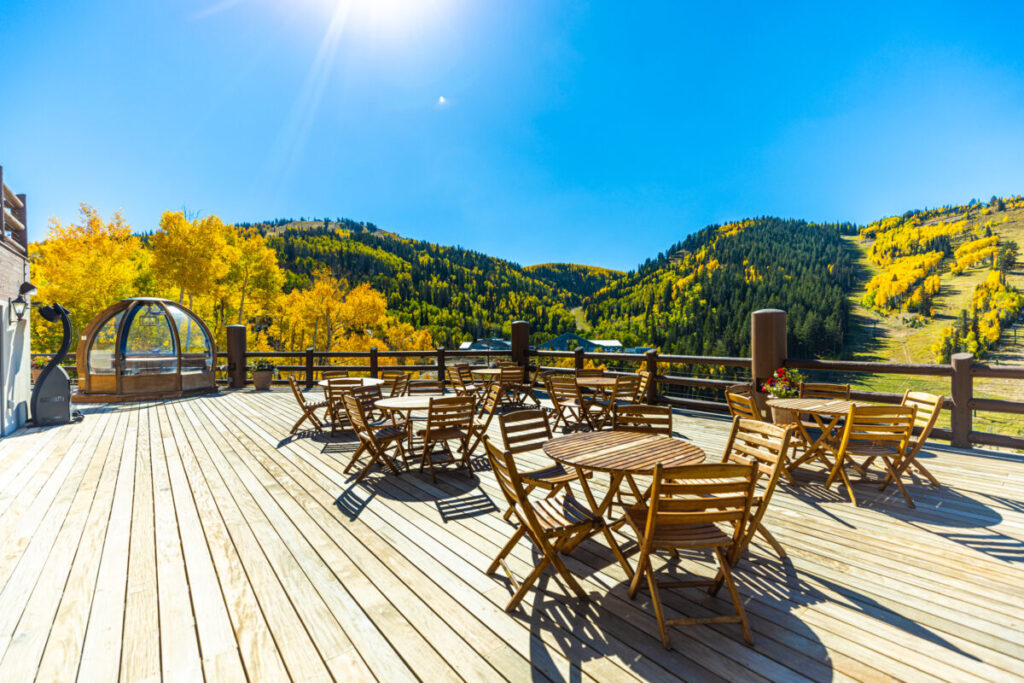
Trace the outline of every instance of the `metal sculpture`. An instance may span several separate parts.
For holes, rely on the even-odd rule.
[[[59,350],[41,372],[33,389],[30,402],[31,418],[36,426],[65,424],[82,419],[80,411],[71,411],[71,395],[70,380],[65,370],[60,364],[66,356],[71,345],[72,328],[68,310],[57,303],[41,308],[37,310],[47,322],[61,321],[63,328],[63,339]]]

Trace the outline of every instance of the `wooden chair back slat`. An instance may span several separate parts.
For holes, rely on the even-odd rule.
[[[321,374],[322,379],[328,379],[334,377],[349,377],[349,370],[323,370]]]
[[[945,397],[923,392],[908,391],[904,395],[901,405],[906,406],[913,406],[917,408],[914,426],[922,430],[918,440],[923,441],[927,439],[941,412]]]
[[[846,400],[850,399],[850,385],[823,383],[813,383],[801,382],[800,387],[800,398],[816,398]]]
[[[523,410],[500,416],[499,421],[500,429],[505,451],[515,454],[530,451],[540,450],[543,444],[552,438],[552,434],[546,412],[542,410]]]
[[[650,373],[645,370],[640,370],[638,373],[638,384],[634,402],[639,403],[645,403],[647,398],[647,392],[651,377],[650,378]]]
[[[612,407],[612,430],[652,433],[673,436],[673,429],[672,425],[673,415],[671,408],[667,406],[655,406],[643,404],[635,404],[631,405],[616,405]]]
[[[640,378],[636,376],[626,375],[621,375],[616,377],[615,385],[612,391],[612,400],[617,402],[626,403],[635,403],[640,382]]]
[[[670,468],[656,466],[653,478],[645,537],[655,538],[657,528],[662,525],[720,523],[725,522],[734,524],[733,541],[740,541],[749,517],[758,473],[753,466],[739,463],[720,463],[716,464],[699,464]]]
[[[460,428],[465,434],[469,433],[475,411],[475,400],[471,397],[453,396],[431,399],[428,411],[426,431],[426,438],[430,438],[431,432],[454,428]]]
[[[390,388],[389,397],[395,397],[407,395],[410,384],[410,378],[408,374],[404,373],[402,375],[395,377]]]
[[[735,385],[728,388],[725,394],[726,402],[729,408],[731,414],[734,418],[739,417],[753,420],[762,421],[763,418],[760,409],[752,395],[752,391],[749,385]]]
[[[423,395],[442,394],[444,391],[444,383],[436,380],[417,380],[415,381],[410,381],[407,390],[407,395]]]
[[[575,377],[602,377],[604,374],[604,370],[597,368],[583,368],[575,371]]]

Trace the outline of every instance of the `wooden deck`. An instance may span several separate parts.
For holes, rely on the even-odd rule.
[[[919,508],[907,509],[893,486],[883,495],[864,485],[862,507],[854,507],[810,471],[799,488],[781,485],[765,521],[791,554],[785,564],[760,545],[735,571],[753,627],[755,646],[747,647],[735,625],[673,628],[673,651],[662,649],[646,597],[628,600],[622,571],[605,544],[588,540],[566,560],[592,598],[579,603],[548,575],[514,615],[502,611],[509,594],[507,580],[482,573],[510,532],[495,482],[482,463],[476,478],[445,473],[434,487],[427,476],[374,474],[356,486],[340,470],[355,445],[348,439],[286,438],[298,411],[290,394],[241,391],[156,403],[87,407],[81,424],[22,432],[0,441],[0,681],[127,680],[429,680],[649,680],[1014,679],[1024,672],[1024,455],[934,448],[925,462],[947,487],[910,486]],[[677,432],[718,456],[728,422],[697,413],[678,413]],[[696,617],[729,610],[726,593],[713,598],[695,588],[664,592],[669,611]],[[512,556],[513,569],[525,576],[532,552],[523,542]],[[684,557],[679,566],[706,572],[710,565]]]

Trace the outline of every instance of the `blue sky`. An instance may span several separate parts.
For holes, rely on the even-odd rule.
[[[4,2],[4,105],[0,117],[0,159],[8,184],[29,195],[31,238],[42,238],[49,216],[71,221],[84,200],[107,214],[120,207],[135,230],[153,230],[162,210],[183,208],[237,222],[291,216],[346,216],[417,238],[472,248],[523,263],[570,261],[628,269],[705,224],[761,215],[864,222],[903,210],[1024,192],[1024,4],[896,3],[654,3],[450,0],[205,0],[49,2]]]

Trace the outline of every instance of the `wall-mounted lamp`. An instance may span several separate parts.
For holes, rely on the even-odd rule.
[[[29,305],[25,295],[31,296],[37,292],[37,288],[29,282],[25,282],[20,286],[18,297],[9,301],[12,313],[18,322],[22,321]]]

